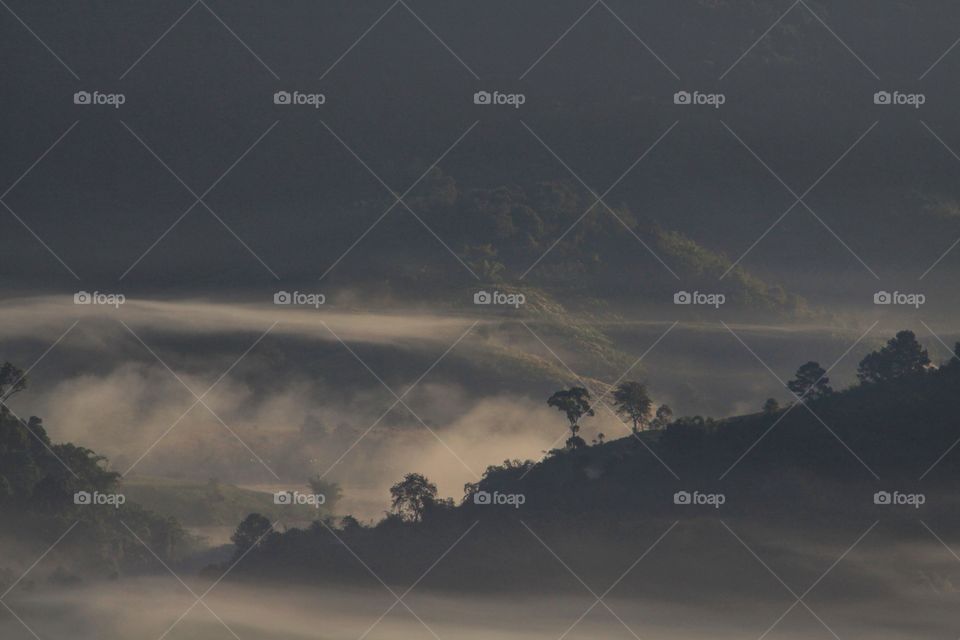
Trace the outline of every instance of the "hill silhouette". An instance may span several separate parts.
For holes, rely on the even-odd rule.
[[[798,536],[798,527],[807,534],[830,539],[852,521],[887,521],[883,534],[894,544],[920,518],[960,524],[953,482],[960,470],[960,458],[953,450],[960,438],[955,416],[960,409],[960,357],[934,367],[910,331],[904,331],[860,362],[860,385],[833,392],[822,369],[804,364],[791,384],[798,401],[781,408],[769,402],[758,413],[717,420],[697,416],[678,418],[661,428],[590,446],[572,437],[565,448],[552,451],[541,461],[510,461],[488,468],[479,482],[466,485],[462,500],[440,499],[428,479],[411,473],[392,489],[394,510],[376,524],[364,525],[349,517],[315,522],[307,529],[272,527],[270,521],[252,514],[237,528],[237,554],[245,557],[237,579],[264,578],[298,582],[352,584],[371,580],[371,572],[390,583],[411,584],[456,541],[458,547],[427,579],[434,588],[536,590],[557,567],[543,569],[532,550],[540,537],[567,551],[584,576],[601,580],[674,523],[682,523],[686,542],[706,551],[717,541],[720,524],[729,521],[763,539],[775,557],[789,561],[786,540]],[[702,570],[723,575],[725,558],[706,559]],[[676,582],[677,592],[699,593],[687,583]],[[666,572],[669,561],[685,562],[681,556],[668,555],[661,569]],[[807,374],[821,371],[812,381]]]

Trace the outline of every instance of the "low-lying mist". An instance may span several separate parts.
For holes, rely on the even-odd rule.
[[[526,325],[501,316],[469,317],[408,312],[374,313],[270,307],[204,301],[128,302],[118,309],[76,305],[51,297],[10,301],[0,312],[1,357],[27,368],[56,343],[29,373],[30,388],[9,403],[21,415],[40,415],[55,441],[72,441],[108,456],[112,469],[121,473],[219,480],[262,488],[301,484],[316,474],[341,484],[345,495],[339,509],[366,519],[378,518],[387,506],[388,487],[407,472],[418,471],[437,483],[442,495],[460,498],[464,484],[503,459],[538,459],[567,436],[564,417],[545,405],[546,396],[561,385],[579,383],[575,373],[599,367],[585,348],[529,318]],[[727,415],[757,411],[767,396],[789,401],[789,395],[763,363],[787,380],[798,364],[814,358],[829,366],[861,336],[861,330],[797,325],[730,325],[750,351],[721,323],[651,321],[601,323],[600,327],[627,361],[636,364],[627,377],[646,381],[656,403],[669,403],[677,415]],[[836,387],[852,382],[857,360],[900,325],[876,326],[829,374]],[[583,421],[583,436],[589,441],[602,433],[610,440],[627,434],[627,427],[599,406],[596,416]],[[934,359],[947,349],[930,337],[929,347]],[[609,383],[627,367],[617,365],[606,378]]]

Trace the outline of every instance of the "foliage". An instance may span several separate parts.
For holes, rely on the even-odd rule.
[[[421,522],[425,512],[437,501],[437,486],[418,473],[408,473],[402,480],[390,488],[392,510],[404,521]]]
[[[829,379],[826,375],[826,371],[816,361],[809,361],[799,367],[793,379],[787,383],[787,388],[801,400],[808,399],[812,401],[825,397],[832,393],[832,389],[829,385]]]
[[[630,419],[632,423],[632,433],[637,433],[649,424],[653,403],[644,384],[634,381],[622,381],[613,392],[614,405],[617,413]]]

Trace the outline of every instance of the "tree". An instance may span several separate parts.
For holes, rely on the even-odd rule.
[[[613,393],[614,405],[617,413],[628,418],[632,421],[632,432],[636,434],[648,425],[653,404],[644,384],[633,381],[624,381],[617,386]]]
[[[830,395],[833,391],[829,384],[829,380],[826,376],[826,372],[816,361],[809,361],[798,368],[794,379],[787,383],[787,388],[801,400],[807,398],[814,400]]]
[[[763,405],[762,409],[764,413],[769,415],[774,414],[780,411],[780,407],[779,402],[775,399],[771,397],[766,400]]]
[[[10,363],[6,361],[0,368],[0,403],[5,403],[10,397],[26,388],[26,380],[24,372]]]
[[[420,522],[424,514],[437,499],[437,487],[424,476],[417,473],[407,473],[402,480],[391,487],[390,491],[393,511],[402,519],[409,522]]]
[[[363,527],[359,521],[353,515],[346,515],[341,518],[340,527],[344,532],[351,533],[361,530]]]
[[[877,383],[895,380],[906,376],[923,372],[930,363],[928,352],[920,345],[912,331],[904,330],[899,332],[878,351],[871,352],[859,363],[857,377],[863,383]]]
[[[555,407],[567,416],[571,435],[566,442],[566,446],[571,449],[584,447],[587,443],[577,434],[580,430],[579,420],[584,416],[591,416],[595,415],[590,403],[590,394],[588,390],[582,387],[571,387],[568,389],[560,390],[554,393],[547,401],[548,406]]]
[[[245,553],[253,547],[261,545],[266,536],[274,529],[269,519],[258,513],[252,513],[245,518],[237,528],[230,540],[235,544],[237,556]]]
[[[332,512],[335,508],[336,504],[342,496],[342,492],[340,486],[336,483],[325,480],[319,473],[307,479],[307,484],[314,495],[320,495],[324,496],[323,506],[327,512]]]
[[[661,430],[666,428],[673,420],[673,411],[668,405],[662,404],[657,410],[654,418],[650,425],[652,429]]]

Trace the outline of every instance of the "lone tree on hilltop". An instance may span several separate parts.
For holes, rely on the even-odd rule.
[[[826,376],[826,372],[816,361],[809,361],[798,368],[794,378],[787,383],[788,388],[801,400],[808,398],[814,400],[828,396],[833,391],[829,384],[829,380]]]
[[[614,406],[618,414],[630,419],[632,423],[632,432],[635,434],[649,426],[653,403],[644,384],[634,381],[624,381],[617,386],[613,393]]]
[[[572,449],[585,447],[586,443],[578,434],[580,430],[579,422],[582,417],[595,415],[590,403],[591,397],[588,389],[573,386],[568,389],[556,391],[547,401],[548,406],[555,407],[567,416],[571,435],[566,442],[566,447]]]

